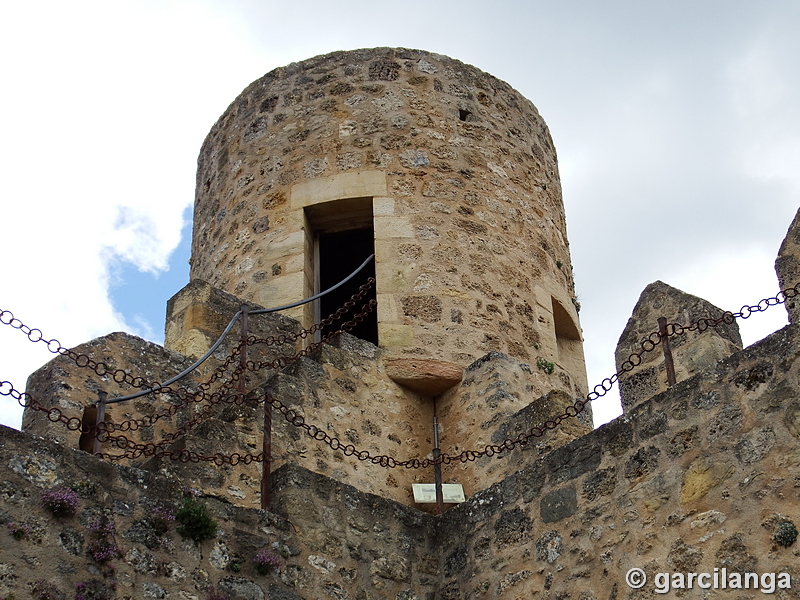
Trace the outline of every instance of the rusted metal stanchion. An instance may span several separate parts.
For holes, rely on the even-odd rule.
[[[659,317],[658,319],[659,333],[664,355],[668,387],[676,384],[676,378],[675,369],[667,331],[667,321],[665,317]]]
[[[240,320],[240,376],[238,384],[238,390],[242,397],[247,393],[246,386],[247,347],[248,329],[248,305],[242,304],[240,308],[241,313]]]
[[[443,514],[444,510],[441,464],[439,461],[434,463],[435,490],[438,514]],[[433,459],[436,461],[441,455],[441,451],[439,447],[439,437],[437,417],[435,413],[436,407],[435,400],[434,403],[433,429],[434,437]]]
[[[262,479],[261,484],[261,509],[268,510],[270,502],[270,480],[271,458],[271,423],[272,425],[271,410],[273,397],[271,389],[267,389],[264,404],[264,412],[263,451]]]
[[[102,443],[99,437],[105,430],[105,420],[106,402],[108,394],[104,391],[100,391],[98,394],[96,421],[94,429],[94,435],[93,454],[96,455],[102,453]]]

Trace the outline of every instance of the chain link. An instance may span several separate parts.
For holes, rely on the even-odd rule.
[[[174,394],[183,400],[164,412],[126,421],[121,424],[101,423],[98,429],[97,438],[125,452],[121,454],[100,453],[101,457],[114,461],[156,456],[187,463],[212,462],[217,465],[263,462],[263,454],[217,453],[207,456],[186,449],[170,450],[162,448],[184,434],[209,415],[211,408],[221,403],[242,404],[246,399],[240,394],[228,394],[230,387],[242,377],[244,369],[240,366],[232,372],[219,391],[209,394],[212,384],[222,378],[227,370],[239,357],[242,347],[241,342],[212,374],[208,381],[201,383],[196,390],[161,388],[154,392]],[[653,332],[640,341],[641,351],[630,354],[618,371],[597,385],[582,399],[578,399],[561,414],[513,438],[498,444],[489,444],[478,450],[466,450],[457,455],[440,454],[437,458],[399,460],[389,455],[373,455],[367,450],[360,450],[352,444],[345,444],[316,425],[307,423],[304,417],[273,396],[268,388],[260,400],[278,410],[291,425],[305,430],[309,436],[348,456],[388,468],[427,468],[435,464],[466,463],[485,456],[491,457],[527,445],[531,439],[541,437],[549,430],[556,429],[562,422],[583,412],[587,404],[606,395],[623,374],[631,371],[641,364],[643,355],[653,351],[663,340],[660,332]],[[686,327],[676,322],[667,324],[665,337],[680,336],[692,331],[704,332],[709,328],[747,318],[800,295],[800,283],[754,305],[746,305],[736,312],[727,311],[717,318],[702,317]],[[123,435],[110,435],[115,431],[132,431],[149,426],[161,418],[171,416],[191,401],[205,401],[209,404],[191,421],[172,434],[167,434],[160,443],[137,444]],[[56,339],[45,340],[41,330],[28,327],[7,310],[0,310],[0,323],[19,329],[34,343],[44,342],[50,352],[67,356],[79,366],[93,369],[100,377],[111,372],[108,366],[65,348]],[[277,358],[268,362],[246,361],[246,371],[282,368],[312,353],[335,336],[350,330],[378,305],[374,299],[366,303],[360,312],[322,339],[291,356]],[[365,294],[375,280],[371,278],[344,306],[322,321],[296,333],[259,339],[252,336],[246,340],[247,345],[263,344],[270,345],[282,344],[312,335],[348,313]],[[62,422],[69,430],[81,430],[81,419],[64,415],[58,407],[45,407],[25,392],[18,392],[9,381],[0,381],[0,396],[8,396],[16,400],[22,407],[44,412],[52,423]],[[139,387],[149,384],[118,369],[113,372],[114,381]]]

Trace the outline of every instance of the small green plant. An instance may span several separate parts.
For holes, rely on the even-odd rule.
[[[543,357],[539,357],[536,362],[536,366],[547,374],[552,374],[555,369],[555,363],[548,361]]]
[[[256,571],[259,575],[267,575],[274,569],[279,567],[281,563],[279,556],[273,552],[267,549],[261,549],[255,556],[253,559]]]
[[[561,269],[563,265],[563,262],[561,260],[557,260],[556,263],[556,267],[559,269]]]
[[[577,297],[572,297],[571,299],[573,304],[575,307],[577,312],[579,313],[581,309],[581,304]]]
[[[798,536],[798,531],[795,525],[790,521],[786,521],[779,524],[773,537],[774,541],[781,546],[788,547],[794,544]]]
[[[61,487],[52,489],[42,493],[40,500],[41,505],[52,513],[57,519],[64,519],[74,516],[77,512],[79,504],[78,494],[70,488]]]
[[[178,533],[184,537],[192,539],[198,544],[205,540],[213,539],[217,532],[218,524],[209,515],[205,505],[192,496],[183,500],[176,514],[177,528]]]
[[[26,524],[19,524],[11,522],[6,525],[9,533],[14,539],[19,541],[26,539],[30,536],[32,530],[30,526]]]
[[[34,600],[66,600],[66,595],[54,584],[43,579],[40,579],[33,584],[31,590],[31,594]]]

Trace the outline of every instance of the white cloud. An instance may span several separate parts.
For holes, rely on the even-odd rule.
[[[178,243],[184,210],[193,200],[195,158],[207,129],[255,70],[253,64],[263,57],[233,25],[220,28],[220,14],[216,7],[190,3],[86,2],[15,3],[6,9],[0,51],[13,58],[4,74],[7,92],[0,101],[4,142],[0,148],[5,198],[0,233],[4,277],[0,305],[69,347],[115,330],[149,331],[133,317],[116,314],[109,299],[110,265],[122,259],[145,271],[166,270],[170,253]],[[0,326],[0,378],[24,389],[25,376],[51,357],[42,347],[31,346],[19,333]],[[18,426],[21,411],[0,400],[0,421]]]

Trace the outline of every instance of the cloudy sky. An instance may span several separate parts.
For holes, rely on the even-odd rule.
[[[0,208],[0,306],[69,347],[118,329],[161,343],[166,300],[188,282],[188,242],[196,155],[210,126],[245,86],[271,69],[331,51],[380,46],[420,48],[463,60],[506,81],[534,102],[549,125],[558,151],[590,380],[593,384],[614,372],[612,351],[644,285],[658,279],[732,310],[778,292],[772,262],[800,201],[800,2],[764,1],[518,0],[407,0],[403,2],[230,0],[204,1],[7,1],[0,10],[2,69],[0,169],[3,184]],[[27,375],[52,357],[41,344],[33,345],[18,332],[0,325],[0,377],[23,389]],[[785,311],[779,306],[741,325],[746,344],[786,324]],[[22,410],[0,397],[0,422],[18,428]],[[618,415],[618,402],[611,398],[595,406],[596,422]]]

